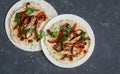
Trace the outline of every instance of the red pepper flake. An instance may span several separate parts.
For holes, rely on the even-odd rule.
[[[32,40],[28,40],[28,43],[32,43],[34,41]]]
[[[64,45],[65,47],[71,45],[68,43],[64,43]]]
[[[85,55],[88,51],[87,50],[83,50],[83,52]]]
[[[88,43],[85,42],[82,44],[86,45]]]
[[[70,55],[69,60],[72,61],[73,61],[73,57],[74,56]]]
[[[84,46],[82,45],[80,46],[78,47],[80,48],[84,48]]]
[[[41,39],[36,39],[37,42],[41,41],[39,40]]]
[[[22,41],[25,39],[22,35],[20,38],[21,42]]]
[[[46,32],[49,33],[50,33],[50,29],[47,29]]]
[[[30,2],[28,2],[27,1],[26,6],[27,9],[28,5],[30,5]]]

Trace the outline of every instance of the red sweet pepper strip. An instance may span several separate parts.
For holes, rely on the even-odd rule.
[[[74,37],[76,37],[77,33],[77,31],[83,31],[80,29],[76,29],[78,30],[74,30],[73,33]]]
[[[64,43],[64,45],[65,47],[70,45],[70,43]]]
[[[78,41],[74,43],[71,48],[71,54],[73,54],[73,49],[75,46],[80,44],[80,42]]]
[[[74,37],[76,37],[76,33],[77,33],[75,29],[76,29],[76,24],[74,24],[72,28],[72,30]]]
[[[79,49],[76,54],[77,55],[82,54],[80,53],[84,50],[80,49]]]
[[[44,21],[45,21],[47,17],[45,13],[44,12],[40,12],[40,14],[39,12],[37,16],[38,20],[42,20],[41,19]]]
[[[76,24],[74,24],[72,28],[72,31],[75,31],[76,27]]]

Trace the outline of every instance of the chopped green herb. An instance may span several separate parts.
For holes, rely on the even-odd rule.
[[[68,28],[64,25],[63,25],[59,28],[62,30],[66,30]]]
[[[28,32],[32,34],[33,33],[35,29],[33,28],[29,29]]]
[[[71,29],[73,28],[69,25],[68,28]]]
[[[58,37],[57,36],[57,32],[50,32],[49,35],[54,38]]]
[[[85,32],[82,31],[79,35],[82,37],[85,37]]]
[[[90,38],[88,37],[82,37],[82,39],[81,37],[82,41],[90,40]]]
[[[25,27],[23,27],[21,33],[24,34],[25,34],[26,30],[27,31]]]
[[[81,36],[81,40],[84,41],[91,39],[89,37],[85,37],[85,35],[86,33],[82,31],[79,35]]]
[[[69,33],[72,29],[73,28],[69,25],[67,28],[67,32]]]
[[[70,32],[72,29],[73,28],[69,25],[67,28],[65,25],[62,25],[60,28],[60,29],[68,32],[69,34]]]
[[[16,12],[16,18],[20,18],[21,16],[22,15],[18,12],[17,14]]]
[[[64,35],[60,40],[60,43],[64,43],[62,42],[67,41],[68,38]]]
[[[18,13],[16,13],[15,20],[17,23],[18,24],[20,24],[20,19],[21,15],[18,11]]]
[[[45,36],[45,32],[43,30],[40,35],[39,33],[37,36],[37,38],[41,39]]]
[[[16,19],[17,23],[20,24],[20,19]]]
[[[35,8],[33,7],[31,8],[27,8],[26,14],[27,13],[28,14],[32,14],[35,10]]]

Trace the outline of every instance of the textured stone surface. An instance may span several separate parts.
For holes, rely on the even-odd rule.
[[[68,13],[75,14],[82,17],[83,18],[90,24],[93,30],[95,35],[96,41],[95,49],[92,55],[88,61],[82,65],[78,67],[71,69],[65,69],[54,66],[53,64],[48,61],[42,52],[33,52],[35,53],[30,52],[26,52],[21,50],[16,47],[8,40],[5,30],[4,26],[4,22],[6,14],[9,9],[14,3],[18,1],[19,0],[0,0],[0,74],[120,74],[120,0],[45,0],[50,3],[54,6],[58,13],[59,14],[66,14]]]

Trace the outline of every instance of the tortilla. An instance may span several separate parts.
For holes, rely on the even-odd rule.
[[[66,23],[70,25],[71,26],[73,26],[73,24],[77,24],[76,30],[77,29],[82,29],[82,31],[86,32],[86,38],[87,36],[90,37],[90,40],[86,41],[87,45],[83,48],[85,48],[85,50],[87,50],[87,54],[85,51],[85,55],[83,52],[79,55],[74,57],[74,56],[73,54],[73,58],[72,60],[67,57],[61,60],[61,57],[63,57],[64,50],[63,49],[59,51],[57,50],[56,52],[56,48],[55,50],[53,46],[57,43],[52,42],[57,40],[55,39],[57,38],[52,38],[49,34],[49,32],[41,41],[41,45],[43,50],[44,49],[43,51],[48,60],[54,64],[54,65],[64,68],[71,68],[76,67],[82,64],[88,60],[88,59],[91,55],[94,49],[95,41],[94,35],[92,30],[88,23],[83,19],[78,16],[71,14],[62,14],[64,15],[60,15],[54,18],[50,21],[46,25],[43,31],[48,31],[50,28],[50,31],[55,32],[57,31],[58,32],[62,31],[60,30],[60,26],[65,25]],[[65,52],[66,55],[66,53],[69,54],[71,57],[71,53],[69,52]],[[59,32],[57,35],[59,36]],[[56,42],[59,42],[59,38],[58,41]],[[71,51],[71,48],[70,49]]]
[[[65,53],[69,54],[68,50],[67,52],[64,51],[66,50],[64,50],[60,52],[56,52],[53,48],[53,46],[54,44],[48,42],[48,40],[53,40],[55,39],[49,36],[51,35],[47,35],[45,38],[45,42],[44,40],[46,46],[49,48],[48,50],[51,56],[59,62],[65,64],[69,64],[73,62],[77,61],[84,57],[85,55],[83,52],[79,55],[75,57],[73,57],[73,61],[70,61],[69,58],[64,58],[66,59],[61,60],[61,56],[62,58],[64,53]],[[60,31],[60,27],[64,24],[68,23],[71,27],[72,26],[76,23],[74,21],[70,20],[62,20],[62,21],[55,23],[50,29],[50,31],[55,32],[53,31],[57,32],[55,31],[59,32]],[[84,49],[88,50],[89,52],[88,48],[89,50],[90,43],[91,45],[90,40],[87,40],[85,41],[87,45],[86,44]],[[80,29],[84,31],[85,32],[86,32],[85,28],[78,24],[77,25],[76,29]],[[88,37],[88,34],[87,35]]]
[[[13,44],[19,48],[26,51],[39,51],[41,50],[40,43],[34,40],[32,43],[28,43],[28,42],[27,40],[21,41],[17,36],[17,29],[15,30],[12,29],[15,27],[16,24],[15,19],[16,12],[17,13],[25,10],[25,5],[27,2],[31,2],[30,3],[29,7],[35,7],[33,8],[38,9],[44,12],[45,12],[45,13],[47,17],[47,18],[43,23],[42,21],[40,28],[36,31],[39,32],[40,32],[48,21],[57,15],[57,13],[53,7],[49,4],[43,0],[44,1],[40,0],[29,0],[25,1],[27,0],[23,0],[18,2],[13,6],[12,7],[9,11],[6,17],[5,25],[6,29],[6,30],[8,37]],[[30,14],[33,15],[38,14],[36,13],[32,13],[34,14]]]

